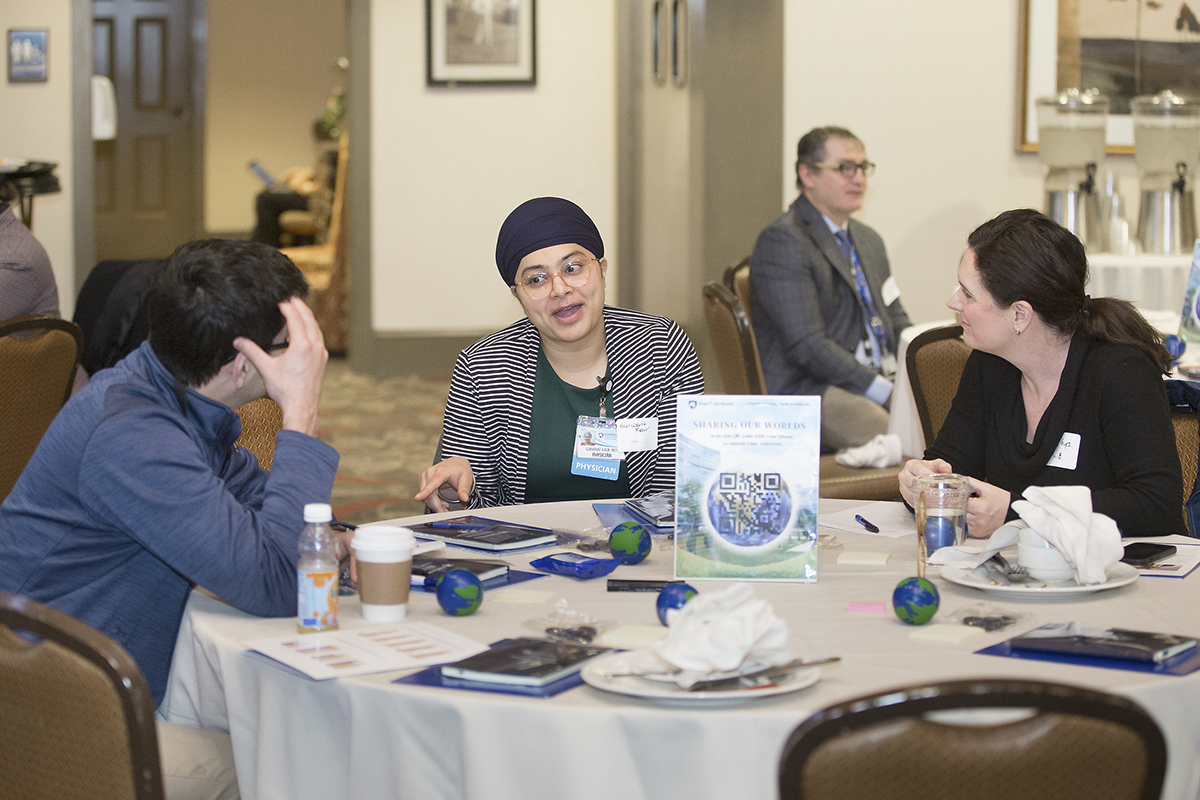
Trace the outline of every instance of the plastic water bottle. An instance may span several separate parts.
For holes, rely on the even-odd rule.
[[[332,519],[331,505],[323,503],[311,503],[304,506],[305,527],[299,539],[298,586],[298,630],[302,633],[336,630],[338,626],[338,588],[339,566],[337,555],[337,544],[329,524]]]

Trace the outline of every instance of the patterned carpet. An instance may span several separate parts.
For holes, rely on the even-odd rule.
[[[345,358],[331,358],[327,365],[321,401],[319,438],[339,451],[341,458],[332,493],[333,513],[338,519],[356,524],[422,513],[424,505],[412,499],[418,488],[417,477],[431,463],[439,437],[450,378],[399,377],[380,380],[351,372]]]

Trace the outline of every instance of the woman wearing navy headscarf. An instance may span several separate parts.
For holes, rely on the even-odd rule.
[[[670,319],[604,305],[607,264],[600,232],[582,208],[562,198],[545,197],[528,200],[513,211],[501,226],[496,249],[496,265],[526,317],[461,352],[453,374],[437,462],[421,475],[418,498],[434,511],[444,511],[456,499],[472,508],[557,500],[635,497],[674,489],[676,395],[703,393],[703,380],[694,349],[682,330]]]

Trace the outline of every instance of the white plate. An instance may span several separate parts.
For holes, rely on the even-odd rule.
[[[743,702],[758,698],[790,693],[813,685],[820,680],[820,669],[815,667],[794,672],[782,679],[780,683],[760,688],[748,688],[740,687],[732,689],[690,692],[683,689],[673,682],[665,682],[637,676],[620,676],[609,678],[606,674],[624,671],[627,660],[633,653],[618,653],[588,663],[582,668],[581,676],[586,684],[600,690],[663,702],[691,705],[696,704],[719,704]]]
[[[1137,580],[1139,576],[1137,569],[1127,564],[1119,562],[1109,568],[1107,575],[1108,579],[1102,584],[1080,586],[1072,581],[1066,583],[1001,585],[992,583],[989,579],[976,574],[973,570],[951,565],[941,566],[941,576],[952,583],[1001,594],[1025,596],[1059,596],[1091,593],[1128,585]]]

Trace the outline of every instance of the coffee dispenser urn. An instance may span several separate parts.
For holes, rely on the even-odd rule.
[[[1200,153],[1200,104],[1182,98],[1166,90],[1157,95],[1135,97],[1131,102],[1134,123],[1135,161],[1138,169],[1141,193],[1137,235],[1144,252],[1159,254],[1191,254],[1196,237],[1196,221],[1193,190]]]
[[[1107,250],[1107,229],[1103,223],[1097,189],[1097,176],[1103,177],[1106,126],[1109,106],[1108,98],[1093,90],[1068,89],[1055,96],[1036,100],[1039,130],[1038,150],[1040,160],[1048,167],[1045,182],[1045,214],[1075,233],[1090,250]]]

